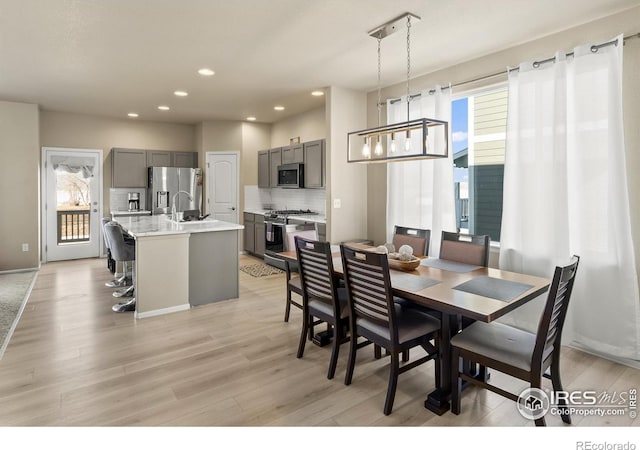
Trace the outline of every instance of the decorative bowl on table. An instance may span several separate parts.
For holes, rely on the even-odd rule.
[[[397,253],[388,253],[388,263],[390,268],[393,269],[405,271],[413,271],[420,265],[421,259],[412,255],[401,255]]]

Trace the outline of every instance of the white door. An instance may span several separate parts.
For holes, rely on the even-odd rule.
[[[239,223],[238,205],[239,189],[238,181],[239,177],[238,169],[238,152],[206,152],[206,164],[207,170],[206,174],[207,194],[207,211],[214,219],[235,223]]]
[[[102,211],[102,150],[72,149],[43,147],[42,152],[42,221],[43,261],[52,261],[96,257],[100,256],[102,239],[100,218]]]

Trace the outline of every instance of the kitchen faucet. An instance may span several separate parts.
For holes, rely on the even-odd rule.
[[[183,190],[180,190],[173,195],[172,201],[171,218],[173,221],[177,221],[176,214],[176,205],[175,207],[176,197],[181,193],[186,194],[191,202],[192,200],[193,202],[193,198],[190,193],[187,192]]]

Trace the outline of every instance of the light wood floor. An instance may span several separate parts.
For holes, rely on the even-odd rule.
[[[335,379],[326,380],[329,350],[309,343],[303,359],[295,357],[300,328],[300,311],[293,307],[290,323],[284,323],[284,275],[254,278],[240,271],[240,298],[173,314],[136,321],[131,313],[117,314],[110,311],[115,299],[103,283],[111,278],[104,260],[93,259],[44,264],[21,319],[0,364],[0,425],[74,426],[79,425],[227,426],[328,425],[372,426],[533,425],[518,414],[513,403],[490,392],[473,388],[464,391],[461,415],[435,415],[423,407],[424,398],[434,387],[433,362],[410,371],[400,377],[393,413],[386,418],[382,413],[388,373],[386,360],[374,360],[371,346],[360,351],[352,386],[343,385],[348,346],[343,346]],[[562,374],[566,389],[625,390],[640,385],[639,371],[565,347],[562,356]],[[574,426],[597,425],[640,425],[626,416],[609,418],[574,417]],[[547,417],[548,426],[563,426],[559,418]],[[259,261],[252,257],[242,256],[241,265]],[[495,381],[505,379],[498,373],[492,372]],[[516,390],[522,383],[512,381],[509,385]]]

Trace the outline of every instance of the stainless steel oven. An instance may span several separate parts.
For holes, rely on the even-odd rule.
[[[287,234],[299,231],[316,230],[315,224],[311,223],[289,223],[289,220],[298,215],[304,214],[309,215],[314,213],[308,210],[279,210],[265,216],[265,255],[264,259],[266,263],[273,265],[277,267],[284,268],[284,262],[275,254],[292,249],[288,248],[287,241]]]
[[[272,254],[284,251],[286,217],[265,217],[265,253],[270,253]]]

